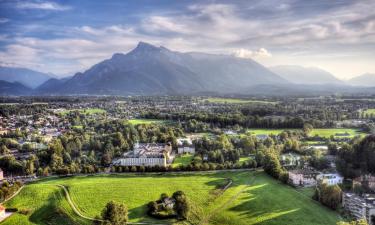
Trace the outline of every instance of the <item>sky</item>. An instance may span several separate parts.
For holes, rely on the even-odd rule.
[[[50,72],[60,76],[66,76],[81,72],[119,52],[126,53],[132,49],[141,41],[183,52],[197,51],[202,52],[233,55],[237,57],[251,58],[266,66],[285,65],[299,65],[309,67],[318,67],[330,72],[339,78],[345,79],[366,73],[375,73],[375,0],[253,0],[231,1],[141,0],[128,1],[116,0],[67,0],[63,1],[53,0],[31,0],[27,1],[11,0],[0,0],[0,66],[25,67],[44,72]]]

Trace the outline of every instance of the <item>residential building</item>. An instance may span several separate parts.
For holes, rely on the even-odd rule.
[[[299,166],[301,163],[301,156],[297,154],[293,153],[288,153],[286,154],[282,154],[280,157],[280,161],[282,165],[282,166],[286,167],[290,167]]]
[[[193,144],[192,140],[189,138],[181,138],[177,139],[178,154],[182,154],[186,153],[195,154],[195,146]]]
[[[344,192],[342,196],[342,205],[347,212],[357,219],[366,219],[369,224],[371,225],[375,225],[374,220],[375,222],[375,199],[374,197],[367,194],[360,196],[353,193],[346,193]]]
[[[4,174],[1,168],[0,169],[0,181],[4,179]]]
[[[333,185],[341,184],[342,183],[344,178],[340,175],[337,173],[327,173],[325,174],[321,174],[317,175],[317,181],[323,183],[324,183],[330,186]]]
[[[375,176],[374,176],[370,174],[366,174],[359,177],[354,180],[354,183],[360,184],[363,187],[369,190],[374,191],[375,191]]]
[[[156,166],[156,165],[165,167],[173,161],[171,156],[172,148],[171,144],[163,145],[165,144],[158,144],[148,143],[140,144],[136,143],[134,146],[133,151],[125,153],[122,158],[116,159],[113,162],[114,165],[129,166]]]
[[[4,206],[0,205],[0,217],[5,217],[5,212],[6,208]]]
[[[302,169],[292,170],[288,171],[289,179],[289,183],[290,183],[295,186],[311,187],[316,185],[317,184],[316,177],[318,173],[315,170],[307,168]]]

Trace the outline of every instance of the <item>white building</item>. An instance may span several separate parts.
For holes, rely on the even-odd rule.
[[[178,154],[182,154],[186,153],[195,154],[195,148],[191,139],[189,138],[178,138],[177,140]]]
[[[361,219],[366,219],[369,224],[371,225],[375,225],[373,222],[375,217],[375,198],[374,198],[369,195],[365,195],[362,197],[357,195],[353,193],[346,193],[344,192],[342,196],[342,205],[347,212],[348,212],[354,217],[358,220]]]
[[[165,167],[172,162],[170,154],[172,151],[172,146],[169,144],[165,145],[161,144],[150,144],[152,143],[138,144],[138,143],[134,145],[133,151],[125,153],[123,157],[115,160],[113,162],[114,165],[129,166],[155,166],[157,165]]]
[[[333,185],[341,184],[343,181],[343,177],[341,176],[337,173],[328,173],[326,174],[321,174],[317,175],[317,179],[319,182],[324,183],[330,186]]]
[[[292,185],[296,186],[311,187],[317,185],[316,176],[318,174],[316,171],[308,169],[299,169],[297,170],[292,170],[288,171],[289,179],[289,181]]]

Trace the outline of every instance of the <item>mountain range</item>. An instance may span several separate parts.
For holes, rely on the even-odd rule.
[[[352,85],[361,86],[365,86],[370,87],[374,86],[375,82],[375,74],[365,73],[367,74],[360,75],[349,80],[347,82]]]
[[[183,53],[170,50],[164,47],[157,47],[147,43],[141,42],[135,48],[126,54],[116,53],[109,59],[102,61],[83,72],[76,73],[74,76],[61,79],[54,78],[49,75],[27,69],[0,67],[0,80],[4,80],[0,85],[1,95],[25,95],[29,94],[40,95],[74,95],[78,94],[99,95],[195,95],[207,93],[220,94],[250,94],[254,93],[267,94],[288,93],[313,92],[325,92],[326,88],[330,93],[336,91],[362,91],[336,78],[330,73],[320,69],[295,66],[280,66],[267,68],[251,59],[246,59],[228,55],[218,55],[193,52]],[[358,80],[348,81],[356,85],[364,81]],[[14,91],[10,91],[10,85],[14,85]],[[366,91],[373,90],[367,88]]]

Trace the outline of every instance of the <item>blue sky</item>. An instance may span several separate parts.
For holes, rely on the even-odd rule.
[[[21,1],[13,0],[0,0],[0,65],[26,67],[45,72],[50,72],[63,76],[84,70],[117,52],[126,52],[134,48],[140,40],[179,51],[199,51],[224,54],[230,54],[240,57],[251,58],[267,66],[282,65],[297,65],[318,67],[333,73],[337,77],[344,79],[368,72],[375,74],[375,0],[355,0],[318,0],[310,1],[298,0],[190,1],[178,0],[174,1],[148,0],[121,1],[107,0],[68,0],[64,1],[40,0]]]

